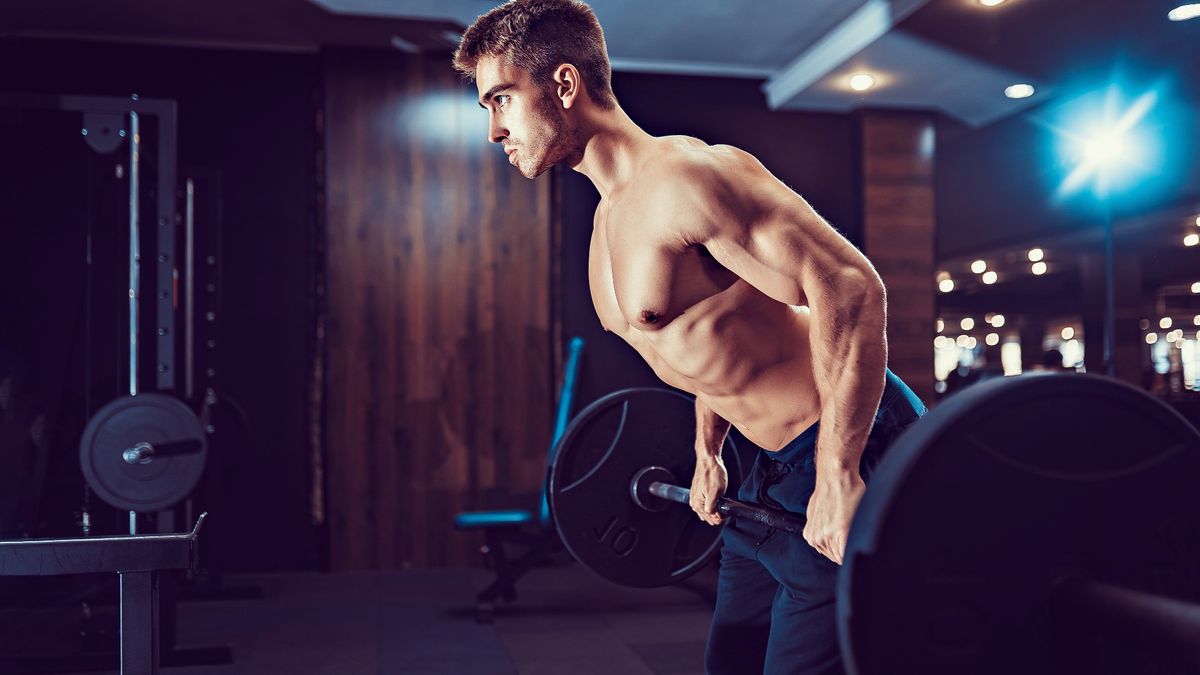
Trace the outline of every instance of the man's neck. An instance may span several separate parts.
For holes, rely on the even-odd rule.
[[[618,107],[612,111],[605,111],[595,116],[583,131],[585,140],[578,160],[571,168],[588,177],[597,189],[603,199],[634,179],[636,170],[643,158],[647,142],[653,138],[633,122],[622,109]]]

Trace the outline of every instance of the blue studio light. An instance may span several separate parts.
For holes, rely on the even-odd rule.
[[[1103,199],[1142,186],[1160,172],[1163,164],[1163,142],[1150,115],[1159,103],[1160,93],[1156,88],[1130,97],[1113,84],[1104,89],[1083,95],[1062,106],[1063,123],[1054,125],[1058,144],[1057,150],[1068,172],[1057,187],[1056,198],[1065,199],[1090,187],[1094,196]]]

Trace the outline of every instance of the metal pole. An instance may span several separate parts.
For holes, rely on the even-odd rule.
[[[140,263],[139,236],[139,164],[140,142],[139,113],[130,111],[131,129],[129,206],[130,216],[129,290],[128,288],[130,320],[129,333],[129,374],[129,394],[134,397],[138,392],[138,315]]]
[[[139,674],[159,674],[158,599],[159,583],[157,571],[120,572],[120,663],[122,675]]]
[[[1057,582],[1051,593],[1050,604],[1057,630],[1067,636],[1086,638],[1097,635],[1124,645],[1137,645],[1160,658],[1169,657],[1177,663],[1200,668],[1200,605],[1080,578],[1066,578]]]
[[[194,280],[195,276],[194,263],[195,254],[194,237],[194,181],[189,178],[186,182],[185,239],[185,299],[184,308],[185,330],[185,395],[188,400],[192,398],[194,391],[194,350],[195,328]]]
[[[1103,198],[1103,208],[1105,243],[1105,294],[1106,304],[1104,321],[1103,360],[1106,374],[1112,378],[1116,375],[1114,352],[1115,348],[1115,302],[1114,279],[1114,241],[1111,205],[1106,194]]]

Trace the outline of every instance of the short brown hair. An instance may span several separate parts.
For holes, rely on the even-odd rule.
[[[570,63],[578,69],[592,101],[602,109],[612,109],[616,103],[611,87],[611,70],[602,28],[590,7],[579,0],[511,0],[482,15],[465,31],[453,58],[454,69],[473,80],[478,62],[482,56],[500,56],[510,64],[526,70],[536,83],[543,83],[550,78],[554,68],[563,63]]]

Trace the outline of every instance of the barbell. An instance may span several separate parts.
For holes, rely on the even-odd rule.
[[[1120,381],[1091,375],[1033,374],[978,383],[941,404],[895,439],[871,477],[852,526],[838,582],[839,640],[848,671],[860,674],[1169,673],[1200,670],[1200,542],[1200,433],[1168,405]],[[638,389],[612,393],[582,410],[564,433],[548,473],[547,493],[555,522],[567,550],[585,566],[613,582],[642,587],[670,584],[700,569],[717,548],[720,528],[706,526],[686,506],[688,491],[674,480],[690,480],[694,466],[694,409],[688,396],[664,390]],[[723,498],[716,507],[724,516],[753,519],[800,537],[802,516]],[[733,487],[739,484],[735,448],[729,440],[724,452]]]

